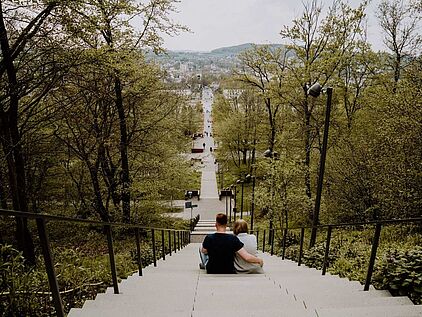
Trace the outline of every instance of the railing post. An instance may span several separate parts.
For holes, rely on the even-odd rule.
[[[171,236],[171,232],[172,231],[168,230],[168,241],[169,251],[169,255],[172,256],[172,251]]]
[[[164,261],[165,259],[165,253],[166,255],[165,248],[165,242],[164,229],[161,230],[161,234],[162,250],[162,257]]]
[[[155,239],[155,230],[153,229],[151,229],[152,240],[153,254],[153,261],[154,267],[157,267],[156,250]]]
[[[272,229],[271,238],[271,243],[270,241],[271,245],[271,255],[275,254],[274,253],[274,245],[275,229]]]
[[[264,228],[263,233],[263,238],[262,247],[262,251],[265,252],[265,241],[266,235],[266,231]]]
[[[259,230],[256,231],[256,235],[257,247],[259,244]]]
[[[329,258],[328,260],[329,255],[329,251],[331,238],[332,226],[328,226],[327,233],[326,245],[324,258],[322,271],[322,275],[324,275],[326,274],[326,270],[328,266],[329,262],[328,264]]]
[[[377,223],[376,226],[374,235],[374,239],[372,245],[371,253],[367,274],[364,289],[364,291],[368,291],[369,289],[370,284],[372,276],[374,266],[376,258],[377,250],[379,243],[380,236],[381,230],[381,223]]]
[[[288,230],[286,227],[283,232],[283,237],[282,254],[282,260],[286,259],[285,258],[286,242],[287,238]]]
[[[180,245],[180,232],[178,229],[177,234],[177,247],[179,251],[181,250]]]
[[[142,276],[143,274],[142,269],[142,265],[141,250],[140,241],[139,228],[135,228],[136,248],[137,246],[137,258],[138,268],[139,276]]]
[[[58,317],[64,317],[65,315],[64,309],[62,303],[58,285],[56,274],[54,269],[54,265],[51,251],[49,241],[48,234],[46,230],[46,225],[45,220],[41,218],[36,219],[37,228],[39,235],[43,256],[48,278],[50,288],[56,313]]]
[[[298,266],[301,266],[301,262],[302,258],[303,250],[304,237],[305,229],[303,226],[301,229],[300,247],[299,251]]]
[[[176,231],[173,231],[173,240],[174,252],[177,253],[177,246],[176,241],[177,243],[176,238]]]
[[[119,294],[118,282],[117,277],[115,261],[113,244],[112,233],[111,225],[105,225],[104,227],[106,232],[107,238],[109,256],[112,279],[113,282],[114,294]]]

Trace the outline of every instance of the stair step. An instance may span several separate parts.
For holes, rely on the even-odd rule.
[[[157,267],[150,265],[143,269],[143,277],[136,272],[119,283],[120,294],[115,294],[112,287],[107,288],[105,293],[98,294],[94,300],[87,300],[81,309],[72,309],[68,316],[72,317],[89,316],[117,316],[122,317],[139,315],[155,317],[161,316],[212,317],[216,316],[216,307],[219,307],[218,316],[249,316],[328,317],[380,316],[389,317],[422,317],[422,307],[413,305],[407,297],[391,297],[388,291],[380,291],[373,288],[368,292],[363,292],[363,286],[358,282],[351,282],[345,278],[329,274],[321,277],[321,271],[297,265],[294,261],[282,260],[278,257],[260,253],[264,260],[264,274],[247,275],[225,274],[208,274],[198,268],[200,243],[189,245],[171,256],[166,255],[166,260],[161,259],[157,260]]]
[[[382,306],[358,307],[340,308],[318,308],[317,311],[319,317],[381,317],[422,317],[422,306],[418,305],[408,306],[397,305],[399,306]]]
[[[303,317],[318,317],[314,311],[300,309],[287,307],[283,307],[285,308],[277,310],[275,309],[267,309],[263,308],[254,310],[252,311],[243,309],[239,309],[233,310],[229,309],[219,310],[217,314],[215,309],[209,310],[197,310],[195,309],[192,313],[191,317],[232,317],[236,316],[249,317]]]

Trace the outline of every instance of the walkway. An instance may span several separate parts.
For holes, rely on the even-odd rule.
[[[150,266],[144,269],[144,276],[139,278],[136,274],[121,282],[119,286],[121,294],[115,295],[112,288],[108,288],[105,294],[98,294],[95,300],[87,300],[82,309],[72,309],[69,316],[74,317],[85,316],[118,317],[141,316],[156,317],[160,316],[187,317],[227,317],[240,316],[244,317],[255,316],[271,317],[275,316],[302,317],[360,317],[364,316],[403,317],[411,317],[422,316],[422,306],[414,306],[407,297],[391,297],[388,292],[372,290],[363,293],[363,286],[356,282],[350,282],[346,279],[330,275],[322,276],[319,271],[302,266],[298,267],[296,263],[265,254],[259,254],[264,260],[265,275],[208,275],[198,268],[198,244],[191,244],[177,253],[158,262],[158,267]]]
[[[201,179],[200,199],[198,202],[195,197],[192,203],[199,205],[193,211],[193,216],[199,214],[202,220],[215,220],[215,215],[219,212],[225,212],[226,208],[224,199],[220,202],[218,192],[216,174],[217,165],[215,163],[214,149],[215,149],[214,139],[212,136],[212,115],[213,93],[210,88],[204,88],[202,97],[203,111],[204,138],[197,138],[194,142],[194,148],[202,148],[204,143],[205,143],[204,153],[192,155],[197,158],[201,158],[203,163],[201,169],[202,174]],[[185,209],[183,213],[176,214],[178,216],[188,220],[190,217],[190,209]]]
[[[82,316],[121,317],[138,316],[156,317],[160,316],[185,317],[231,317],[235,316],[298,317],[422,317],[422,306],[414,306],[407,297],[393,297],[386,291],[379,291],[372,289],[368,292],[363,292],[363,286],[356,282],[330,275],[322,276],[320,271],[302,266],[298,267],[296,263],[265,254],[259,254],[264,260],[265,275],[208,275],[198,267],[200,243],[193,243],[163,260],[158,261],[158,267],[149,266],[144,269],[142,278],[135,274],[119,284],[120,294],[115,295],[112,288],[108,288],[106,293],[97,295],[95,300],[87,300],[82,309],[72,309],[69,316],[74,317]],[[205,90],[203,97],[205,129],[209,136],[197,141],[201,145],[206,142],[206,150],[203,156],[204,163],[201,186],[201,197],[193,214],[200,214],[202,221],[201,230],[212,231],[216,212],[225,212],[225,201],[219,201],[215,173],[214,155],[209,148],[215,144],[209,134],[212,130],[211,116],[212,92]],[[190,218],[190,210],[185,211],[182,216]]]

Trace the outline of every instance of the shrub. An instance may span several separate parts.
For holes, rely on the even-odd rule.
[[[416,304],[422,304],[422,247],[418,246],[410,250],[389,250],[379,259],[373,279],[374,286],[387,289],[394,295],[406,295]]]

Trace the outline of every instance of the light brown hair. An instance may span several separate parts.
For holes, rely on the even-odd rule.
[[[240,233],[248,233],[248,225],[246,221],[242,219],[238,220],[236,220],[233,227],[233,232],[236,236],[237,235]]]

